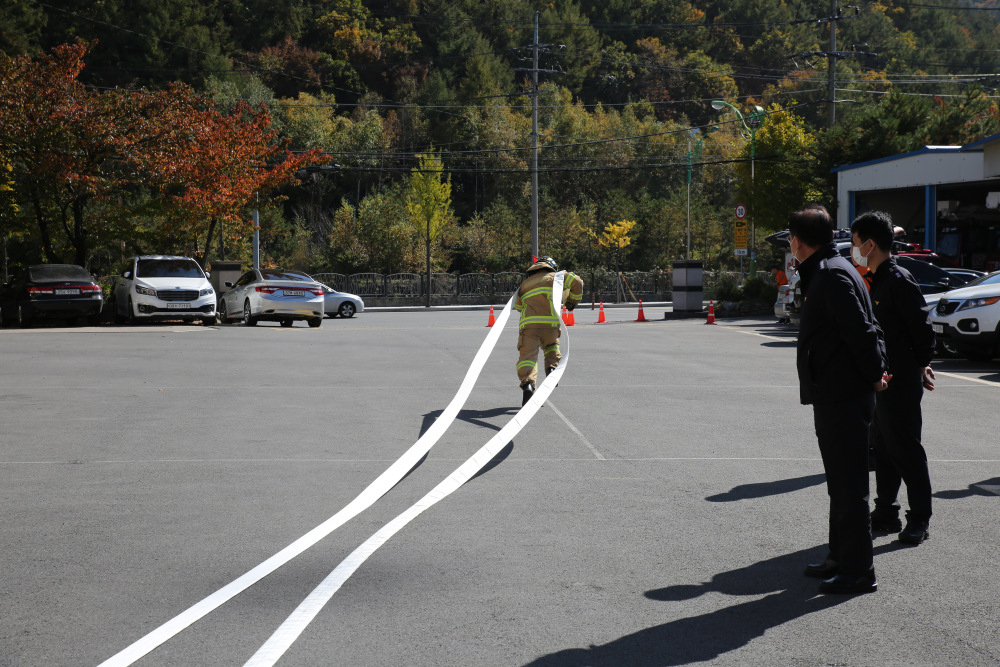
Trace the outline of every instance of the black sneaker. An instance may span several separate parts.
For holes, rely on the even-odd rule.
[[[902,523],[898,514],[883,510],[878,507],[871,513],[871,531],[896,532],[902,530]]]
[[[807,564],[804,570],[806,576],[819,578],[825,580],[833,577],[839,573],[839,563],[829,558],[822,563]]]
[[[529,401],[533,394],[535,390],[534,384],[530,382],[526,382],[522,387],[522,408]]]
[[[874,572],[869,573],[861,576],[855,576],[840,574],[822,582],[819,587],[819,592],[826,594],[858,594],[873,593],[877,591],[878,584]]]
[[[928,522],[918,522],[908,521],[905,528],[899,533],[898,537],[899,541],[904,543],[918,545],[929,538]]]

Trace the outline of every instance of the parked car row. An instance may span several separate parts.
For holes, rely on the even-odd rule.
[[[917,282],[924,297],[938,341],[938,352],[980,360],[989,360],[1000,356],[1000,271],[988,274],[972,270],[941,266],[927,259],[927,255],[919,257],[909,253],[900,253],[896,260],[899,266],[908,270]],[[788,275],[788,285],[780,286],[773,310],[780,321],[788,321],[797,326],[801,307],[801,291],[797,272],[791,271]],[[837,250],[844,257],[850,257],[851,243],[838,238]],[[776,235],[767,240],[780,247],[781,239]]]
[[[100,284],[83,268],[75,265],[35,265],[21,270],[0,288],[0,326],[30,326],[36,320],[67,320],[71,325],[81,321],[97,326],[108,313],[118,324],[166,320],[201,321],[205,326],[239,320],[252,327],[260,321],[275,321],[286,327],[301,319],[313,327],[320,327],[324,316],[349,318],[364,310],[364,301],[356,295],[339,292],[301,272],[263,269],[248,271],[234,283],[226,282],[227,291],[218,294],[199,264],[189,257],[156,255],[130,257],[115,278],[106,305]]]

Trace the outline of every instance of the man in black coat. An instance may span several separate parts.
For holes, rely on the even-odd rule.
[[[852,255],[856,264],[868,267],[873,276],[870,296],[877,321],[884,335],[888,365],[894,379],[888,389],[877,395],[872,437],[875,455],[876,481],[875,509],[871,516],[873,530],[899,532],[900,542],[919,544],[929,536],[928,526],[931,515],[931,487],[926,453],[921,443],[922,414],[920,405],[924,389],[934,390],[934,374],[930,367],[935,345],[935,338],[925,300],[911,274],[897,264],[891,253],[894,232],[891,218],[886,212],[872,211],[858,216],[852,224],[853,240]],[[909,505],[906,527],[902,527],[897,499],[901,481],[905,481]]]
[[[870,524],[868,459],[869,433],[877,391],[883,391],[888,383],[884,345],[864,283],[852,263],[840,256],[833,242],[834,221],[823,207],[812,206],[793,213],[789,226],[791,252],[800,263],[802,303],[797,358],[801,403],[813,405],[815,430],[825,470],[830,503],[829,554],[824,563],[806,565],[805,575],[823,578],[819,591],[826,593],[865,593],[877,591]]]

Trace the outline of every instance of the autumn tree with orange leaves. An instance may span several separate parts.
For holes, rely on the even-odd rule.
[[[168,235],[200,237],[204,232],[206,249],[218,221],[232,220],[231,234],[246,232],[243,210],[255,197],[273,203],[272,191],[278,186],[295,182],[295,171],[319,160],[317,150],[294,155],[286,150],[287,140],[279,141],[266,108],[254,109],[244,104],[226,116],[208,98],[179,83],[161,91],[90,90],[78,81],[89,45],[79,41],[33,59],[28,56],[13,58],[0,54],[0,153],[12,164],[15,197],[32,212],[47,262],[70,260],[59,255],[52,235],[64,233],[74,263],[84,265],[96,238],[111,232],[108,218],[127,217],[129,196],[141,190],[151,193]],[[100,203],[102,215],[87,215],[94,203]]]

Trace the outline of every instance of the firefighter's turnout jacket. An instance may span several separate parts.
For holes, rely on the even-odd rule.
[[[514,306],[520,313],[518,346],[519,354],[517,373],[522,387],[528,382],[537,385],[537,361],[539,349],[543,350],[546,370],[557,366],[561,357],[559,349],[560,324],[561,318],[554,304],[552,290],[555,273],[547,264],[536,264],[528,269],[529,274],[518,290]],[[574,307],[582,300],[584,285],[582,278],[568,271],[564,281],[563,302]]]

